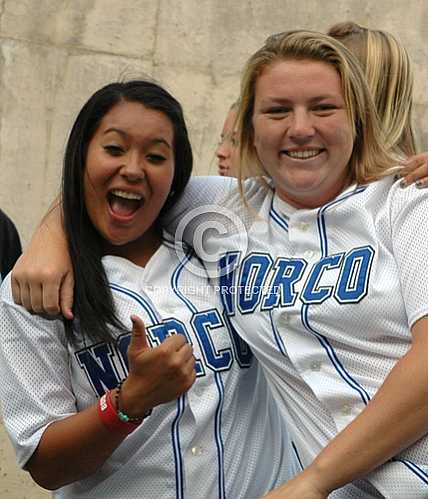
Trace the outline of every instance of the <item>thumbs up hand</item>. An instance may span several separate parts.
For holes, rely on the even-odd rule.
[[[186,340],[184,336],[179,334],[169,337],[160,345],[153,348],[149,346],[143,321],[138,316],[130,316],[133,324],[131,340],[128,351],[129,374],[121,389],[121,410],[131,417],[140,417],[157,405],[174,400],[187,391],[193,384],[196,378],[195,365],[192,346]]]

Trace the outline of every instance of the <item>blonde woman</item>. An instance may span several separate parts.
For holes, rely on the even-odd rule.
[[[333,26],[328,30],[328,34],[342,43],[356,56],[362,67],[375,103],[381,124],[384,131],[387,146],[406,158],[403,162],[404,169],[401,173],[403,177],[403,185],[409,185],[415,181],[418,187],[428,186],[428,153],[417,154],[412,126],[413,84],[413,72],[408,54],[404,46],[391,34],[387,31],[367,28],[352,22],[343,22]]]
[[[244,337],[263,364],[277,400],[289,426],[303,469],[298,477],[266,497],[278,499],[319,499],[327,497],[428,497],[428,405],[426,356],[428,352],[427,242],[420,228],[425,222],[428,205],[427,191],[401,189],[388,172],[394,163],[387,145],[382,142],[369,91],[354,59],[332,39],[317,33],[295,32],[274,36],[250,58],[243,75],[240,116],[242,163],[256,166],[260,173],[271,178],[272,190],[261,186],[257,192],[252,186],[249,202],[259,215],[248,233],[250,249],[243,255],[236,253],[236,248],[219,248],[217,241],[205,241],[210,251],[222,249],[220,264],[235,258],[237,266],[224,282],[236,284],[237,292],[229,300],[229,311],[239,334]],[[248,291],[249,282],[258,282],[258,293]]]
[[[428,349],[427,238],[422,230],[428,207],[428,191],[402,188],[394,179],[395,157],[383,140],[369,90],[357,61],[334,39],[318,33],[297,31],[273,36],[250,58],[243,75],[239,124],[242,162],[256,179],[242,183],[241,190],[250,209],[242,219],[247,228],[248,248],[236,244],[236,238],[217,237],[207,232],[202,248],[206,254],[218,254],[218,269],[224,271],[218,282],[226,309],[239,335],[246,340],[264,368],[272,390],[292,436],[292,447],[303,471],[295,479],[267,495],[265,499],[383,498],[428,497],[428,372],[426,361]],[[224,180],[194,179],[174,212],[178,226],[185,212],[213,201],[239,215],[237,192],[226,196]],[[203,217],[187,225],[187,242],[191,242],[199,224],[208,221]]]
[[[218,174],[221,176],[226,176],[237,177],[239,165],[239,144],[238,135],[239,133],[236,127],[237,111],[239,103],[235,101],[229,109],[225,120],[216,151],[216,156],[218,160]]]

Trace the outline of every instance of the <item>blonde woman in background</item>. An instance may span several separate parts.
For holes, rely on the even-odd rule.
[[[404,168],[400,174],[404,177],[401,184],[405,186],[415,182],[417,187],[426,187],[428,183],[428,153],[417,154],[412,123],[413,90],[414,82],[412,67],[408,54],[404,46],[391,34],[386,31],[375,29],[370,29],[353,22],[343,22],[333,26],[328,30],[328,34],[342,43],[356,56],[363,69],[370,90],[376,106],[380,122],[385,135],[385,141],[388,148],[404,157],[402,164]]]
[[[239,163],[238,145],[239,145],[238,131],[236,127],[237,113],[239,102],[235,101],[231,106],[226,117],[220,137],[220,140],[216,150],[216,154],[218,161],[218,174],[221,176],[237,177],[238,173]]]

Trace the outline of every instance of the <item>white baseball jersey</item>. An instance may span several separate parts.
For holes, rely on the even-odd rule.
[[[317,209],[295,209],[280,199],[271,189],[254,181],[247,181],[245,188],[250,209],[241,218],[241,227],[234,216],[242,210],[233,180],[220,178],[198,178],[193,180],[173,216],[184,221],[186,211],[194,212],[183,232],[179,224],[179,231],[201,253],[211,256],[211,267],[217,262],[218,284],[226,311],[240,336],[246,340],[262,365],[281,411],[287,418],[295,452],[302,466],[307,466],[327,443],[363,410],[398,360],[407,352],[411,344],[410,326],[428,313],[428,241],[426,227],[428,208],[428,192],[410,187],[403,190],[390,178],[365,186],[352,186],[332,201]],[[353,483],[334,492],[330,497],[341,498],[382,497],[398,499],[428,498],[428,436],[368,475],[367,480]],[[226,238],[219,227],[221,223],[232,235]],[[173,229],[178,223],[169,221],[169,229]],[[197,233],[203,222],[204,234]],[[206,230],[212,223],[216,230]]]
[[[197,380],[191,389],[176,401],[156,407],[140,427],[126,438],[98,472],[87,478],[60,489],[53,494],[56,498],[168,499],[195,498],[256,499],[290,477],[296,458],[287,454],[289,447],[287,433],[267,386],[265,378],[247,345],[227,326],[228,320],[206,278],[196,276],[187,269],[191,256],[180,262],[170,244],[164,243],[143,269],[120,257],[107,256],[103,260],[119,317],[131,330],[130,315],[137,314],[144,320],[150,343],[158,346],[169,334],[183,334],[193,346],[196,360]],[[49,424],[93,405],[106,389],[112,388],[127,375],[127,350],[131,333],[118,335],[113,343],[79,343],[72,346],[66,339],[62,321],[29,314],[12,300],[9,276],[2,285],[0,308],[0,391],[6,427],[15,448],[19,465],[23,467],[34,452],[43,433]],[[192,257],[192,263],[197,266],[197,260]]]

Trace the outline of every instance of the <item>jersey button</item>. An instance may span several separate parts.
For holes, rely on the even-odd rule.
[[[304,258],[309,260],[309,259],[313,258],[314,254],[315,253],[311,250],[308,250],[303,253]]]
[[[201,397],[204,396],[204,388],[203,386],[196,383],[195,384],[192,388],[193,388],[193,392],[197,397]]]
[[[198,446],[195,446],[191,448],[191,452],[193,456],[199,456],[203,454],[203,450],[202,447]]]
[[[344,404],[342,407],[342,414],[346,416],[346,415],[350,415],[351,413],[351,406],[348,404]]]
[[[305,232],[309,230],[310,226],[310,224],[305,222],[301,222],[298,224],[298,228],[302,231]]]
[[[319,361],[313,361],[310,366],[311,370],[315,372],[317,372],[321,370],[321,362]]]
[[[282,313],[279,318],[279,321],[281,325],[286,326],[290,324],[290,315],[286,313]]]

